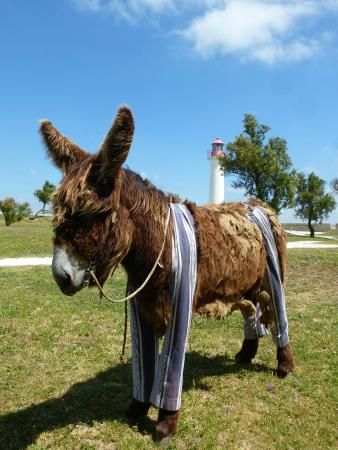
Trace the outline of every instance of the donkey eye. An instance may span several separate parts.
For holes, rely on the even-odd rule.
[[[75,213],[75,214],[70,215],[66,220],[68,219],[68,221],[77,226],[83,226],[87,224],[88,223],[88,219],[87,216]]]

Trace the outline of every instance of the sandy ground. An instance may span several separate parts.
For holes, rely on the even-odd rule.
[[[19,258],[10,258],[0,259],[0,267],[30,266],[43,265],[51,265],[52,261],[52,257],[45,257],[41,258],[37,257],[23,257]],[[305,241],[301,241],[289,242],[286,247],[290,249],[305,248],[320,248],[324,249],[329,248],[338,248],[338,244],[328,243],[323,243],[323,241],[311,241],[307,240]]]

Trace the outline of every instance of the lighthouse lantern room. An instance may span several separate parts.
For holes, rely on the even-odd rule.
[[[224,151],[224,144],[222,140],[217,137],[212,143],[212,149],[208,153],[208,158],[210,161],[210,174],[209,197],[209,203],[219,204],[224,202],[224,177],[219,164],[218,158],[221,156],[225,156]]]

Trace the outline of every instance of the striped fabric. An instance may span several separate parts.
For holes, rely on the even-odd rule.
[[[132,368],[133,372],[133,397],[137,400],[143,402],[151,402],[154,406],[171,411],[180,410],[185,352],[191,320],[193,300],[196,282],[197,266],[197,254],[194,221],[188,209],[182,204],[170,204],[174,227],[172,258],[172,273],[170,287],[170,293],[172,300],[172,321],[165,334],[161,351],[159,354],[159,339],[153,333],[152,329],[143,319],[138,309],[137,300],[131,301]]]
[[[267,269],[272,297],[272,301],[274,317],[273,325],[271,327],[271,333],[275,344],[279,347],[283,347],[288,344],[288,324],[285,306],[285,295],[283,286],[281,280],[279,260],[275,241],[269,220],[261,208],[257,207],[248,215],[250,220],[258,226],[262,233],[267,253]],[[259,303],[256,308],[256,321],[251,318],[245,318],[244,323],[244,331],[246,339],[254,339],[266,335],[267,331],[264,326],[259,322],[260,312]]]
[[[194,221],[188,209],[183,204],[170,204],[174,227],[172,253],[172,272],[170,284],[170,293],[172,301],[172,321],[165,334],[160,352],[159,338],[155,336],[151,326],[144,321],[140,313],[136,298],[130,302],[131,308],[130,319],[132,350],[133,397],[140,402],[150,402],[155,406],[172,412],[180,409],[186,345],[190,326],[197,271],[197,257]],[[288,342],[288,327],[285,308],[285,299],[283,287],[281,282],[278,255],[269,220],[260,208],[255,208],[249,215],[250,220],[260,228],[263,236],[267,252],[267,270],[271,288],[275,320],[271,332],[276,345],[283,348]],[[259,320],[261,313],[259,303],[256,307],[256,317],[244,317],[244,334],[247,339],[255,339],[269,333]]]

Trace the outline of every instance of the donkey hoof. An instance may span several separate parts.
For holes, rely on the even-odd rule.
[[[276,372],[278,377],[281,378],[285,378],[289,373],[293,371],[292,367],[287,363],[280,363],[282,364],[278,364],[277,370]]]
[[[285,346],[277,349],[277,358],[278,362],[277,371],[277,376],[281,378],[285,378],[288,374],[294,370],[295,366],[295,364],[292,350],[290,345],[288,344]]]
[[[255,356],[257,352],[258,348],[258,339],[248,340],[249,339],[244,339],[241,350],[235,355],[235,360],[240,363],[251,363],[251,361]]]
[[[161,409],[160,408],[159,413],[158,421],[155,428],[155,432],[154,441],[158,443],[160,447],[165,447],[169,444],[176,432],[179,416],[179,411],[169,411]]]
[[[132,399],[125,413],[127,419],[130,423],[135,424],[137,423],[144,418],[145,418],[151,405],[149,404],[151,403],[144,403],[134,399]]]

